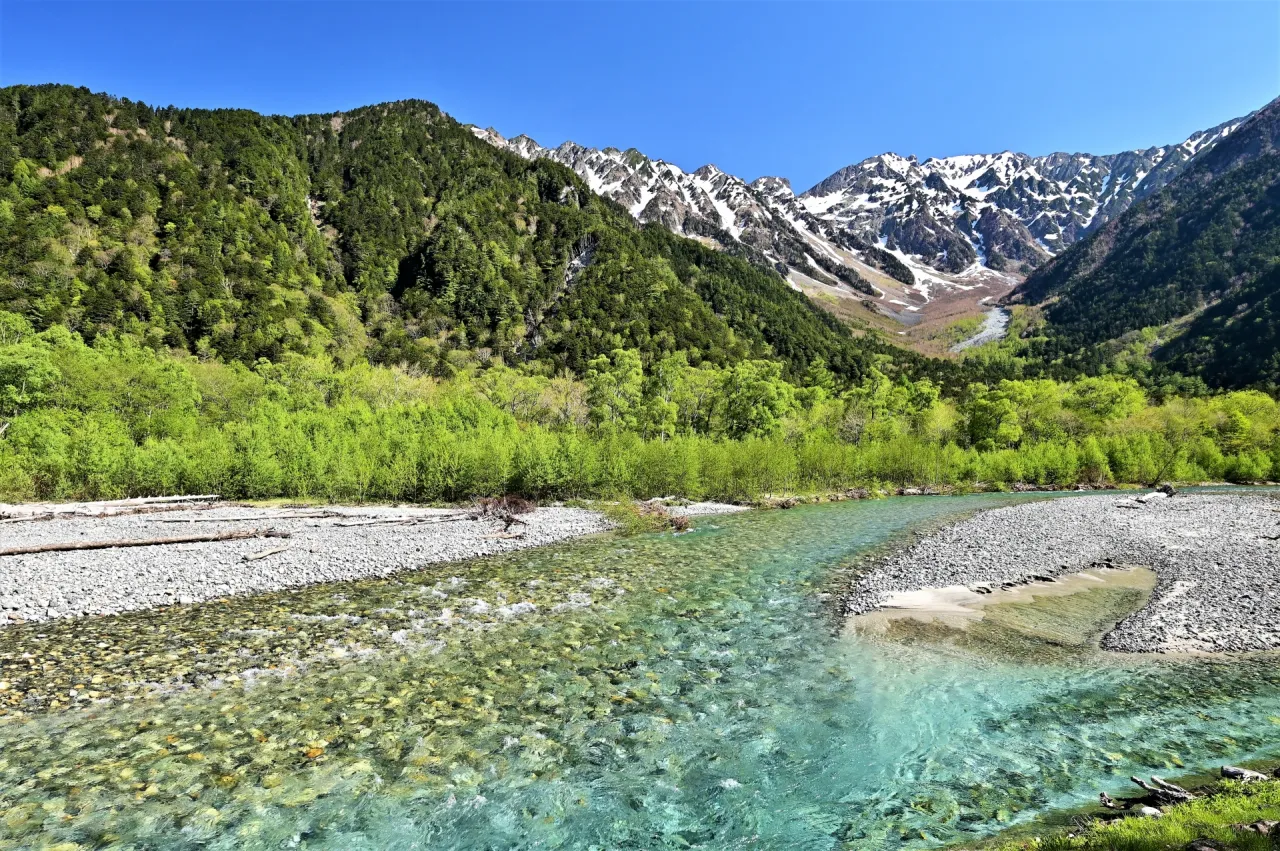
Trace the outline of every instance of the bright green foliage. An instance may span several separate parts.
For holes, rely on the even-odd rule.
[[[642,413],[641,405],[644,376],[639,354],[633,350],[617,349],[608,356],[602,356],[590,361],[586,375],[587,395],[592,421],[610,429],[636,430]]]
[[[927,378],[916,382],[905,380],[893,381],[877,369],[872,370],[867,380],[847,393],[848,402],[840,429],[843,437],[853,443],[884,441],[906,434],[920,435],[939,400],[938,390]]]
[[[11,416],[30,406],[46,401],[48,397],[47,391],[59,378],[60,374],[52,362],[48,350],[44,347],[28,344],[15,344],[0,347],[0,416]]]
[[[784,380],[777,362],[748,360],[728,369],[690,366],[682,355],[671,355],[645,370],[638,351],[621,349],[595,359],[585,381],[494,364],[484,372],[444,381],[399,367],[335,366],[330,360],[291,355],[246,366],[155,353],[130,337],[99,335],[91,345],[59,325],[36,335],[24,330],[0,351],[10,393],[0,443],[0,498],[84,498],[213,491],[235,498],[291,497],[336,500],[454,501],[509,492],[545,498],[681,495],[692,498],[750,499],[769,493],[832,491],[857,486],[1052,485],[1270,479],[1280,475],[1280,407],[1263,393],[1247,392],[1145,406],[1121,418],[1113,406],[1080,412],[1071,400],[1097,398],[1097,385],[1073,386],[1043,380],[1002,382],[994,389],[976,387],[958,405],[943,399],[932,382],[892,379],[878,371],[845,392],[825,388],[821,369],[808,370],[819,384],[800,388]],[[0,312],[0,329],[21,326],[12,316]]]
[[[1142,408],[1146,402],[1143,393],[1133,380],[1106,376],[1081,379],[1070,388],[1064,401],[1064,407],[1090,422],[1102,423],[1126,418]]]
[[[1005,389],[993,390],[981,385],[972,385],[962,409],[967,425],[967,435],[970,443],[983,449],[993,449],[1014,446],[1021,442],[1024,430],[1020,424],[1019,409],[1014,398]],[[1012,382],[1003,382],[1006,386]]]
[[[731,438],[740,438],[752,435],[773,435],[781,430],[783,418],[794,412],[796,403],[794,387],[781,380],[781,365],[772,361],[745,361],[735,366],[725,374],[721,393],[724,399],[723,432]]]
[[[1235,828],[1261,821],[1280,821],[1280,782],[1235,783],[1229,781],[1215,794],[1187,803],[1167,808],[1161,818],[1131,817],[1097,824],[1072,836],[1059,834],[1040,839],[1011,841],[988,847],[1003,851],[1150,851],[1187,848],[1194,840],[1208,840],[1214,847],[1235,849],[1239,851],[1269,851],[1275,847],[1273,839],[1260,833]]]

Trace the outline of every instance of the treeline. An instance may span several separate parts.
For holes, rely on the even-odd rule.
[[[1005,487],[1019,482],[1060,485],[1214,480],[1253,481],[1280,477],[1280,410],[1272,398],[1254,391],[1153,404],[1132,380],[1106,377],[1065,383],[1042,379],[975,386],[949,400],[929,381],[893,378],[873,369],[862,382],[846,386],[818,359],[794,382],[785,380],[778,361],[749,359],[733,365],[691,364],[681,352],[645,368],[639,351],[623,349],[590,360],[581,379],[497,365],[441,380],[417,370],[364,365],[340,368],[327,359],[293,355],[251,366],[157,353],[131,337],[99,335],[91,345],[61,326],[38,333],[22,316],[0,312],[0,499],[94,498],[213,491],[235,498],[289,497],[334,500],[454,501],[510,492],[540,499],[662,495],[743,500],[766,494],[829,491],[861,486]]]

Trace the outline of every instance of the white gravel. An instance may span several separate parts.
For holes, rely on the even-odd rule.
[[[111,516],[74,516],[0,523],[0,550],[54,543],[145,539],[269,529],[289,533],[289,538],[264,538],[9,556],[0,556],[0,624],[119,612],[297,587],[317,583],[384,576],[417,567],[545,545],[609,530],[613,524],[597,511],[559,506],[536,509],[506,533],[500,520],[467,518],[468,510],[385,506],[289,508],[259,508],[217,503],[209,508]],[[672,515],[701,516],[748,510],[742,506],[705,502],[670,508]],[[117,510],[120,504],[92,503],[58,506],[88,514]],[[0,516],[39,514],[55,506],[0,506]],[[246,561],[246,557],[280,549],[260,559]]]
[[[1102,641],[1104,649],[1131,652],[1237,652],[1280,648],[1280,540],[1280,501],[1266,495],[1194,494],[1152,498],[1145,503],[1113,494],[1046,500],[986,511],[931,534],[856,579],[845,604],[848,614],[859,614],[876,608],[898,593],[963,584],[979,592],[1074,572],[1100,564],[1148,566],[1156,572],[1159,580],[1149,604],[1117,625]]]
[[[750,506],[745,506],[716,502],[695,502],[682,505],[673,505],[668,507],[669,514],[676,516],[693,517],[737,513],[751,510]]]
[[[609,529],[611,524],[597,512],[574,508],[541,508],[520,518],[527,524],[513,526],[509,537],[503,534],[503,523],[490,519],[428,522],[460,514],[455,510],[379,507],[304,509],[262,509],[223,505],[207,509],[105,517],[84,517],[0,524],[0,549],[79,541],[146,539],[268,528],[291,534],[289,538],[268,538],[0,557],[0,624],[71,616],[113,613],[333,581],[382,576],[432,563],[458,560],[548,544]],[[355,520],[407,517],[424,522],[342,526]],[[284,551],[250,562],[244,557],[278,548]],[[320,511],[338,513],[336,517],[305,517]]]

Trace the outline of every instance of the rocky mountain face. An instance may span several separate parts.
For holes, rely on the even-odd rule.
[[[1173,180],[1195,156],[1233,131],[1246,119],[1237,119],[1195,134],[1182,143],[1103,156],[1059,153],[1036,157],[1010,152],[923,160],[886,153],[843,168],[797,197],[786,178],[764,177],[749,183],[710,164],[689,173],[674,164],[646,157],[637,150],[591,149],[569,142],[549,149],[524,136],[506,139],[493,130],[472,129],[482,139],[527,158],[550,158],[571,167],[598,193],[623,205],[641,222],[653,222],[776,268],[796,286],[832,286],[896,303],[892,295],[926,303],[941,289],[969,289],[976,281],[1004,280],[1001,273],[1030,271]]]
[[[844,168],[804,193],[801,200],[808,211],[870,241],[882,241],[888,248],[918,257],[922,263],[940,271],[958,273],[976,262],[997,269],[1024,264],[1029,268],[1058,253],[1171,181],[1199,151],[1206,150],[1241,125],[1243,117],[1194,134],[1182,143],[1108,155],[1054,153],[1039,158],[1013,152],[926,159],[884,154]]]
[[[655,222],[680,235],[688,236],[744,256],[759,264],[773,267],[786,276],[791,270],[834,286],[842,283],[869,295],[872,288],[843,262],[813,244],[836,236],[824,224],[811,216],[793,193],[786,179],[767,177],[750,184],[709,164],[689,173],[669,162],[649,159],[636,150],[594,149],[567,142],[556,148],[546,148],[524,135],[506,139],[493,130],[472,129],[480,139],[529,159],[546,157],[570,167],[598,194],[617,202],[643,223]]]

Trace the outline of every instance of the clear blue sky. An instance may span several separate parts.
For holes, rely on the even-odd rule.
[[[1180,140],[1193,131],[1250,111],[1280,94],[1280,3],[1034,3],[652,4],[221,3],[39,4],[0,0],[0,83],[65,82],[165,106],[244,107],[275,113],[326,112],[410,96],[432,100],[458,119],[555,145],[567,138],[592,146],[633,147],[691,169],[709,161],[749,179],[769,173],[791,178],[798,192],[845,164],[888,150],[924,157],[1012,149],[1037,154],[1058,150],[1104,153]]]

